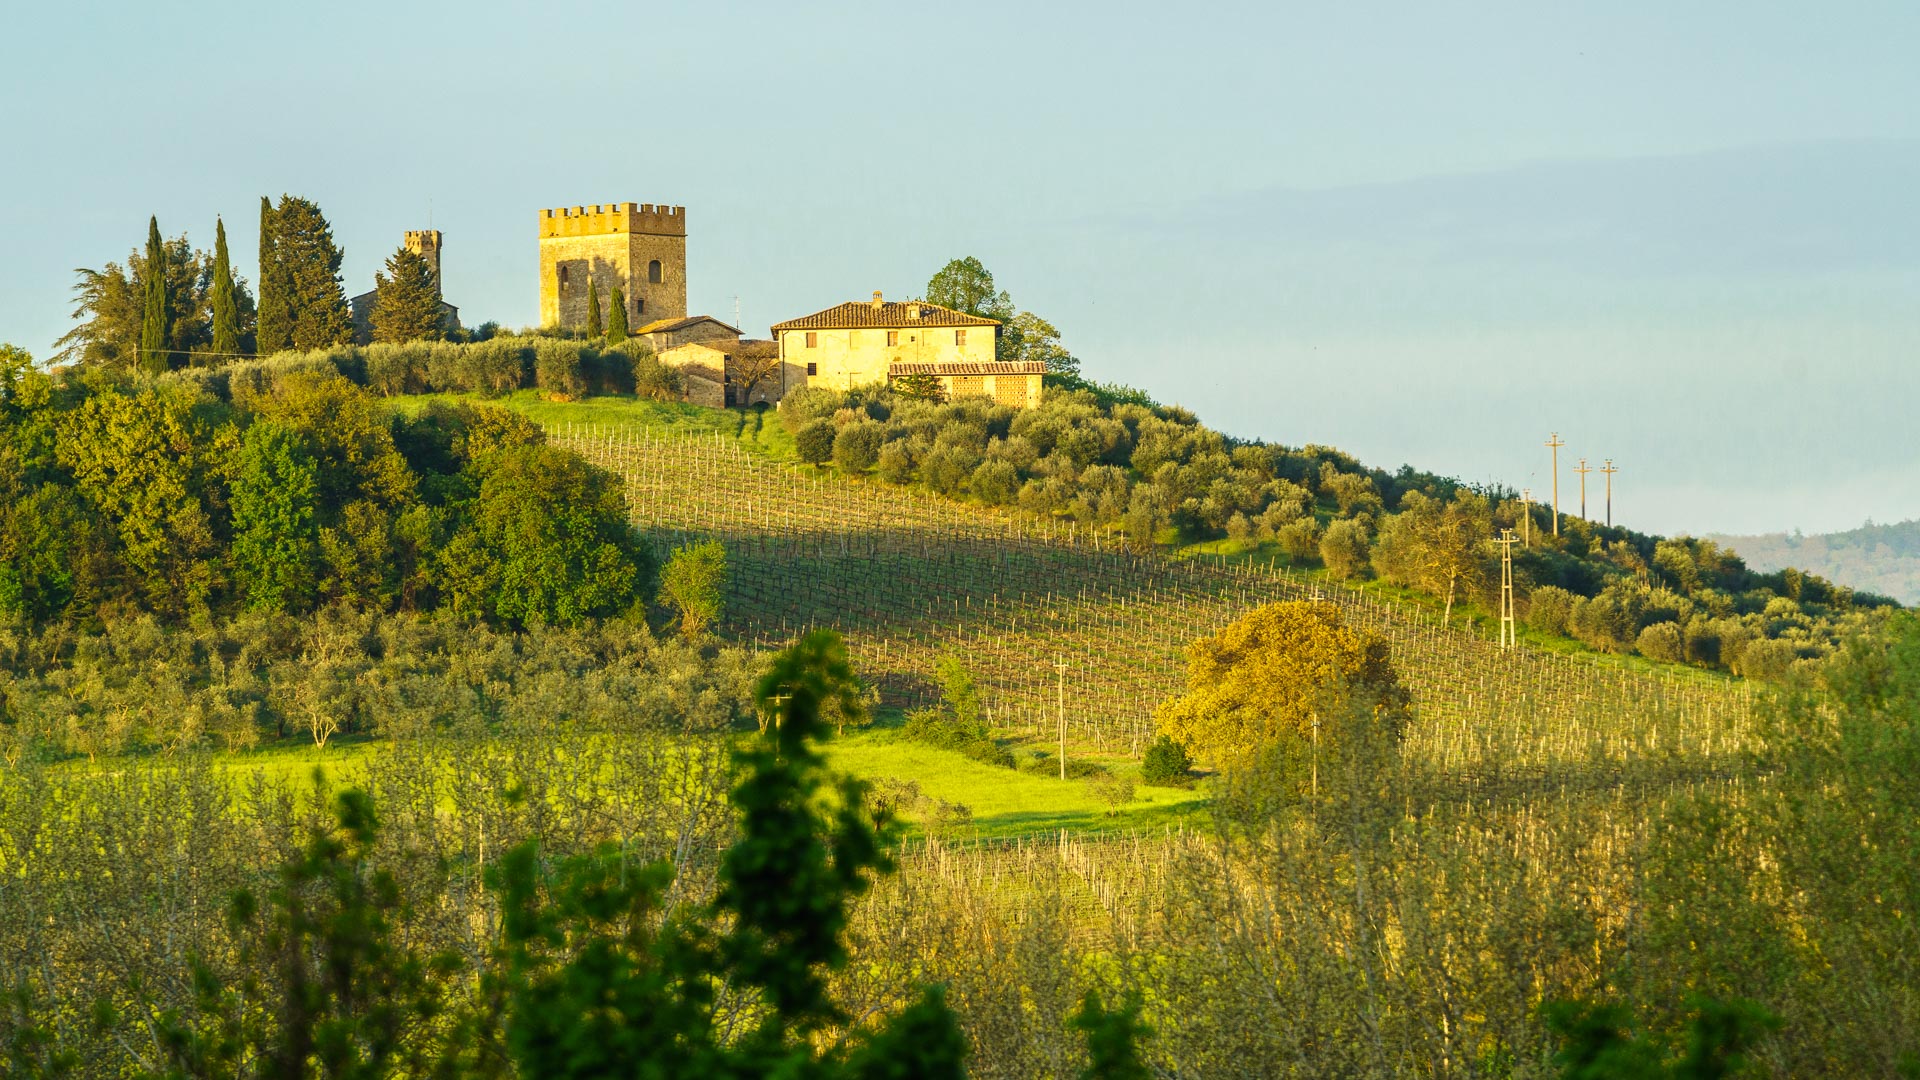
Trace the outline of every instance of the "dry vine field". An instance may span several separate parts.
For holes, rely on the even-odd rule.
[[[725,438],[671,437],[641,429],[564,425],[549,430],[553,438],[624,479],[631,512],[665,547],[710,536],[726,543],[729,564],[726,631],[738,640],[777,645],[810,626],[829,626],[845,633],[861,667],[889,703],[910,706],[932,700],[931,669],[937,655],[955,652],[973,668],[996,727],[1052,732],[1062,663],[1068,734],[1082,750],[1136,754],[1153,735],[1153,707],[1182,688],[1186,646],[1264,602],[1318,598],[1338,604],[1350,624],[1383,635],[1417,706],[1414,754],[1467,783],[1585,777],[1630,765],[1642,777],[1669,764],[1690,775],[1754,748],[1750,693],[1741,685],[1684,673],[1658,674],[1609,668],[1524,647],[1507,651],[1469,633],[1443,628],[1429,612],[1280,568],[1145,556],[1068,524],[1025,520],[872,481],[857,484],[755,459]]]

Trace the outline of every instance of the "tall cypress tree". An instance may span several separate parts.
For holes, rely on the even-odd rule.
[[[232,360],[232,354],[240,352],[240,338],[239,315],[235,283],[231,268],[223,220],[216,218],[215,260],[211,284],[211,349],[217,356],[216,363]]]
[[[269,198],[264,196],[261,200],[259,262],[259,297],[256,320],[256,351],[263,356],[291,347],[291,301],[288,282],[283,272],[276,237],[277,215]]]
[[[627,339],[629,330],[624,298],[622,289],[617,285],[612,288],[610,300],[610,310],[607,331],[607,344],[616,345]]]
[[[352,343],[353,325],[339,277],[342,253],[333,241],[331,228],[317,204],[304,198],[284,194],[275,212],[275,247],[278,270],[288,290],[291,347],[302,349],[315,349]]]
[[[587,327],[587,338],[592,339],[599,338],[602,334],[602,321],[597,282],[589,277],[589,289]]]
[[[169,365],[168,338],[170,308],[167,275],[168,257],[157,226],[157,218],[150,216],[150,227],[147,245],[144,309],[140,343],[140,365],[149,372],[166,371]]]
[[[423,256],[402,246],[387,261],[385,274],[376,273],[375,301],[371,319],[373,341],[394,343],[441,338],[443,331],[443,319],[437,282],[431,266]]]

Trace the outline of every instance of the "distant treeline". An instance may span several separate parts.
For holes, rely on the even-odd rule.
[[[1809,535],[1777,533],[1749,536],[1717,536],[1713,539],[1740,553],[1750,564],[1767,571],[1792,566],[1804,568],[1860,589],[1870,589],[1893,597],[1906,604],[1920,604],[1920,519],[1890,524],[1870,524],[1843,532]]]

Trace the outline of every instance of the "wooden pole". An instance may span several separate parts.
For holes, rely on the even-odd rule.
[[[1587,460],[1583,456],[1574,470],[1580,477],[1580,517],[1584,520],[1588,520],[1586,505],[1586,476],[1593,471],[1587,464]]]
[[[1553,432],[1545,445],[1549,447],[1552,452],[1552,511],[1553,533],[1556,538],[1560,535],[1558,516],[1558,486],[1557,450],[1566,444],[1560,438],[1557,432]]]
[[[1064,710],[1064,675],[1067,664],[1057,653],[1055,664],[1057,675],[1057,707],[1059,730],[1059,774],[1062,781],[1067,780],[1066,724]]]
[[[1613,464],[1612,459],[1605,459],[1605,465],[1599,470],[1605,478],[1606,492],[1606,525],[1611,528],[1611,481],[1612,475],[1619,471]]]

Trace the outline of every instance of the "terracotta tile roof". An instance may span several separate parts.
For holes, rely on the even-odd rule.
[[[1045,373],[1046,367],[1045,362],[1033,361],[1029,362],[943,362],[921,363],[890,363],[888,370],[889,377],[909,375],[1040,375]]]
[[[682,330],[703,322],[711,322],[737,336],[741,331],[709,315],[697,315],[679,318],[656,320],[631,331],[634,336]]]
[[[908,329],[921,326],[948,327],[999,326],[998,321],[923,302],[882,302],[850,301],[822,311],[774,325],[771,330],[866,328]],[[909,317],[910,308],[919,308],[919,318]]]

